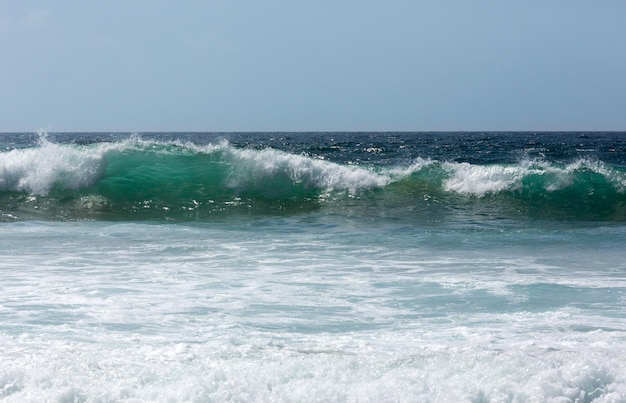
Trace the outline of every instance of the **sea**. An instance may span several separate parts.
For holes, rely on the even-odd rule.
[[[0,402],[626,402],[626,133],[617,132],[137,133],[0,133]]]

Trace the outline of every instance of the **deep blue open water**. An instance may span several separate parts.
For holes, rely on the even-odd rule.
[[[458,133],[0,133],[0,400],[10,402],[216,401],[389,402],[626,402],[626,133]]]

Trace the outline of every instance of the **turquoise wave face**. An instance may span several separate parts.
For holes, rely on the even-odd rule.
[[[25,219],[75,220],[89,219],[108,220],[204,221],[227,216],[258,216],[320,212],[359,219],[373,219],[418,224],[445,222],[452,220],[529,219],[608,221],[626,221],[626,173],[623,167],[588,159],[578,159],[566,164],[526,158],[512,164],[478,164],[463,162],[447,162],[416,157],[401,164],[391,165],[327,161],[323,155],[313,156],[265,148],[235,147],[226,142],[199,146],[191,143],[148,141],[132,138],[120,141],[82,145],[51,143],[42,139],[36,146],[15,149],[0,153],[0,216],[3,221]]]

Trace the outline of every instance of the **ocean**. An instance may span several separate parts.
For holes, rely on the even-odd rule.
[[[626,402],[626,133],[571,132],[561,133],[50,133],[0,133],[0,401],[14,402]]]

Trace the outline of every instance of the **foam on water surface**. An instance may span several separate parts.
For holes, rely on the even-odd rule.
[[[0,392],[5,401],[112,401],[452,401],[621,401],[626,399],[626,318],[622,310],[626,283],[622,248],[624,229],[595,227],[570,231],[566,237],[555,237],[554,231],[521,231],[507,241],[486,231],[451,249],[441,243],[451,236],[444,231],[371,233],[368,228],[312,227],[307,223],[274,226],[271,219],[252,226],[240,224],[227,229],[220,225],[185,226],[130,223],[4,223],[1,243],[2,303],[0,313]],[[573,242],[579,246],[564,256],[562,249]]]
[[[558,350],[551,346],[511,345],[504,351],[490,350],[474,346],[465,348],[433,349],[414,342],[412,337],[394,336],[393,341],[403,346],[396,350],[392,343],[382,341],[387,335],[341,337],[323,336],[313,337],[295,345],[289,341],[251,334],[241,346],[237,340],[217,340],[210,342],[165,344],[139,337],[121,340],[106,349],[90,344],[71,342],[43,342],[35,338],[19,340],[21,357],[25,348],[31,354],[28,361],[19,360],[19,366],[0,375],[6,401],[36,401],[40,399],[62,401],[294,401],[520,401],[577,401],[622,402],[625,392],[623,365],[608,348],[583,348],[585,342],[569,343],[574,350]]]

